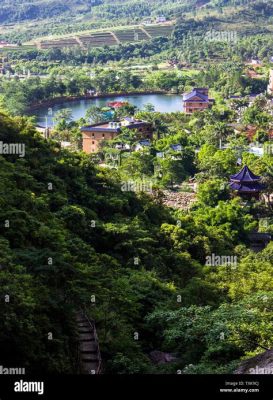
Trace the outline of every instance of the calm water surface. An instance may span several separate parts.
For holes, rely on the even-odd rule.
[[[42,126],[46,126],[46,116],[48,125],[52,127],[54,115],[58,110],[67,108],[72,110],[73,121],[85,116],[85,115],[88,108],[92,106],[98,106],[102,107],[107,105],[105,104],[110,101],[127,101],[142,110],[145,104],[150,103],[154,105],[155,111],[162,112],[171,112],[182,111],[182,95],[149,94],[140,94],[142,95],[120,96],[116,96],[105,98],[82,100],[76,100],[72,102],[67,102],[52,106],[52,112],[53,116],[49,114],[49,107],[42,107],[32,112],[37,118],[37,123]]]

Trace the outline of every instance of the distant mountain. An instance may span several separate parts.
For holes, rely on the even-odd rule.
[[[260,15],[264,15],[267,19],[272,15],[273,5],[273,0],[211,0],[208,4],[208,8],[214,8],[222,11],[225,16],[225,8],[234,8],[241,11],[245,13],[251,12],[255,12]]]
[[[88,15],[95,20],[100,19],[109,19],[113,18],[117,19],[126,17],[130,18],[145,17],[151,15],[159,15],[164,12],[166,14],[186,11],[190,11],[194,6],[199,7],[209,1],[207,0],[151,0],[148,2],[144,0],[66,0],[2,0],[0,3],[0,23],[18,22],[26,20],[32,20],[44,18],[80,16]]]
[[[237,24],[240,31],[241,22],[257,23],[257,19],[270,22],[273,12],[273,0],[160,0],[46,0],[2,0],[0,3],[0,24],[15,23],[30,20],[44,20],[50,24],[50,32],[53,32],[53,28],[59,29],[59,33],[68,33],[79,30],[98,28],[103,22],[103,26],[124,25],[138,23],[148,17],[164,16],[168,19],[176,20],[194,18],[197,22],[201,20],[214,21],[218,23],[233,23]]]
[[[103,3],[103,0],[2,0],[0,4],[0,23],[11,22],[16,22],[24,20],[56,17],[65,14],[75,15],[77,14],[90,12],[92,7]]]

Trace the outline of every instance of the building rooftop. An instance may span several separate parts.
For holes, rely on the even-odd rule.
[[[182,149],[182,145],[180,144],[173,144],[170,146],[173,151],[181,151]]]
[[[233,182],[243,182],[247,183],[252,182],[256,182],[260,180],[262,178],[259,176],[257,176],[254,174],[252,172],[247,166],[244,166],[240,172],[236,174],[231,176],[230,179]]]
[[[112,108],[118,108],[122,107],[129,104],[127,103],[129,102],[119,101],[110,101],[112,102],[108,102],[107,105],[108,106]]]
[[[142,140],[141,139],[138,143],[139,145],[144,146],[150,146],[151,144],[150,140],[146,139]]]
[[[196,89],[195,88],[192,92],[184,94],[183,96],[183,100],[186,101],[190,101],[193,97],[197,97],[201,100],[196,100],[197,102],[204,101],[202,102],[207,102],[209,101],[208,96],[201,93]]]
[[[230,189],[238,191],[242,193],[252,193],[259,192],[265,188],[262,184],[258,183],[261,178],[262,177],[254,175],[252,172],[247,166],[244,166],[239,173],[231,176],[230,179]]]
[[[125,127],[129,129],[139,128],[148,124],[146,123],[148,122],[140,120],[136,120],[130,117],[127,117],[123,119],[125,120],[117,121],[111,121],[99,123],[81,127],[81,131],[100,132],[104,131],[103,132],[107,131],[116,133],[120,133],[122,127]]]
[[[124,120],[131,123],[135,123],[137,121],[132,117],[125,117]]]
[[[259,192],[264,189],[264,186],[257,182],[254,183],[256,184],[251,184],[249,183],[243,184],[235,182],[231,182],[233,183],[230,183],[230,187],[233,191],[234,190],[244,193],[242,192],[251,192],[256,193],[254,192]]]
[[[248,236],[249,240],[258,240],[267,241],[271,241],[272,237],[273,236],[269,233],[255,232],[251,233],[249,233]]]

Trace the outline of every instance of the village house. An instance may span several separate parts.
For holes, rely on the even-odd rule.
[[[172,151],[179,152],[183,151],[182,150],[182,145],[180,144],[172,144],[170,147]]]
[[[135,146],[134,150],[137,151],[143,150],[149,148],[151,145],[151,143],[149,139],[143,139],[145,140],[140,140]]]
[[[169,148],[164,151],[156,152],[156,157],[161,158],[166,158],[164,157],[170,153],[175,153],[173,152],[180,154],[182,152],[183,148],[181,144],[171,144]],[[174,159],[180,159],[176,157],[178,156],[177,155],[172,155],[171,158]]]
[[[183,96],[183,111],[186,113],[191,114],[197,111],[202,111],[208,108],[213,104],[214,104],[214,100],[209,98],[208,93],[208,88],[195,88],[189,93],[185,93]]]
[[[133,118],[134,117],[127,117],[122,120],[118,121],[102,122],[102,123],[85,126],[81,127],[83,151],[89,154],[96,152],[99,150],[101,142],[107,140],[112,140],[118,136],[122,131],[123,127],[124,128],[135,130],[136,134],[136,139],[148,139],[152,140],[153,136],[153,128],[151,123]]]
[[[125,151],[129,151],[131,150],[131,146],[129,144],[125,143],[117,143],[115,146],[116,149]]]
[[[251,60],[251,64],[255,66],[261,66],[262,64],[261,60],[257,58],[252,58]]]

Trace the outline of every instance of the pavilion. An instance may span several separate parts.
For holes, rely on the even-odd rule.
[[[256,175],[245,165],[240,172],[234,175],[230,176],[230,188],[238,193],[241,197],[246,198],[254,197],[259,199],[260,192],[264,189],[264,185],[260,184],[261,177]]]

